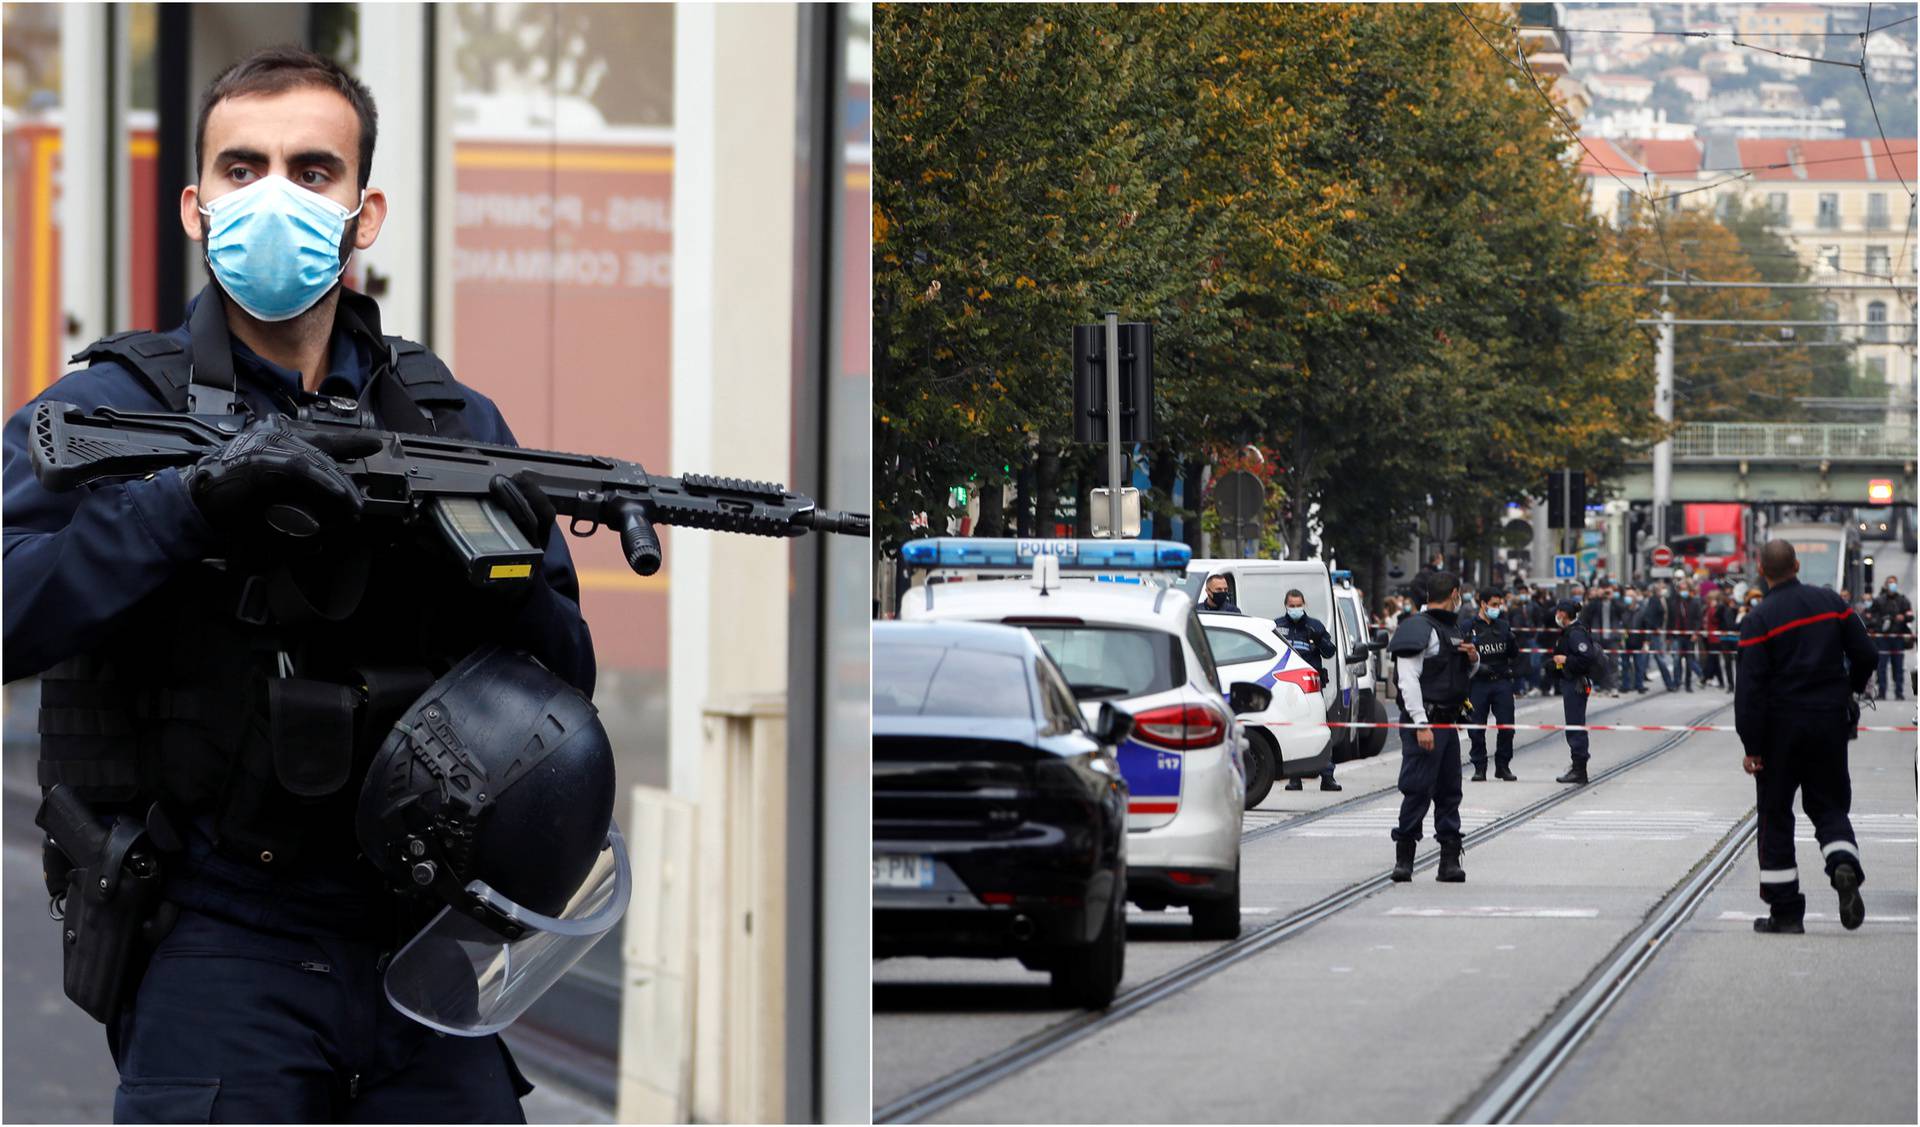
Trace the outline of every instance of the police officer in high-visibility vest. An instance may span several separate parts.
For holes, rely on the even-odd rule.
[[[1427,608],[1403,621],[1389,642],[1404,722],[1417,726],[1400,728],[1403,755],[1398,784],[1403,797],[1398,824],[1391,834],[1397,850],[1392,880],[1411,881],[1415,852],[1429,804],[1434,809],[1434,835],[1441,849],[1437,881],[1464,882],[1460,812],[1461,768],[1458,729],[1435,729],[1429,725],[1459,723],[1468,694],[1470,673],[1479,656],[1473,645],[1463,638],[1456,616],[1461,596],[1459,578],[1440,570],[1427,579]]]
[[[1798,562],[1791,542],[1775,539],[1764,546],[1759,564],[1768,584],[1767,594],[1741,624],[1735,697],[1736,729],[1744,749],[1744,768],[1756,781],[1761,899],[1770,907],[1769,915],[1753,921],[1756,932],[1802,934],[1805,908],[1795,861],[1793,798],[1796,788],[1820,846],[1830,883],[1838,893],[1840,921],[1849,930],[1859,927],[1866,913],[1859,889],[1865,877],[1849,816],[1851,789],[1846,750],[1859,716],[1853,700],[1867,689],[1879,656],[1857,613],[1833,590],[1802,584],[1797,578]]]
[[[1505,591],[1497,586],[1482,590],[1479,613],[1467,625],[1463,638],[1473,644],[1479,656],[1470,681],[1469,699],[1473,724],[1486,724],[1490,716],[1496,724],[1511,725],[1514,719],[1514,680],[1515,644],[1513,632],[1505,616]],[[1517,781],[1510,768],[1514,738],[1512,728],[1502,728],[1496,735],[1494,761],[1496,777],[1504,781]],[[1470,757],[1473,767],[1472,781],[1487,781],[1487,733],[1477,727],[1470,732]]]
[[[1602,659],[1600,650],[1585,625],[1579,623],[1580,603],[1572,599],[1559,602],[1554,618],[1561,631],[1553,649],[1552,660],[1560,678],[1565,724],[1572,726],[1585,726],[1588,698],[1592,690],[1591,679]],[[1584,729],[1566,732],[1571,755],[1571,768],[1555,782],[1580,785],[1588,782],[1587,770],[1589,738]]]

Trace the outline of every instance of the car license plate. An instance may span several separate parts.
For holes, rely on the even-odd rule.
[[[877,888],[932,888],[934,881],[934,858],[929,855],[883,855],[873,856],[873,886]]]

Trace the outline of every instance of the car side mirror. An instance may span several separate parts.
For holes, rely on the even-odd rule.
[[[1355,646],[1347,656],[1347,662],[1359,662],[1367,660],[1375,650],[1370,644],[1361,644]]]
[[[1228,695],[1228,701],[1231,711],[1236,715],[1263,711],[1270,707],[1272,700],[1272,691],[1253,682],[1237,682],[1232,685]]]
[[[1370,647],[1376,651],[1383,649],[1388,645],[1390,638],[1389,630],[1383,628],[1375,628],[1372,632]]]
[[[1093,727],[1094,737],[1103,744],[1117,746],[1133,731],[1134,719],[1132,715],[1117,708],[1112,703],[1102,702]]]

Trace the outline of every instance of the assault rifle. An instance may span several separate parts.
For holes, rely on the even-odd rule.
[[[491,481],[500,475],[537,488],[578,537],[605,525],[618,531],[627,563],[640,575],[652,575],[661,565],[661,547],[652,525],[681,526],[772,537],[798,537],[810,531],[869,536],[870,516],[819,509],[813,500],[777,484],[697,474],[676,477],[651,474],[637,463],[599,456],[544,451],[376,429],[371,412],[350,400],[334,399],[304,407],[289,428],[333,455],[364,496],[366,519],[431,520],[466,564],[470,578],[482,585],[530,580],[544,555],[544,545],[533,545],[490,496]],[[35,477],[50,490],[67,491],[92,482],[146,476],[171,466],[184,468],[221,449],[250,423],[246,415],[124,411],[106,406],[87,412],[67,403],[41,402],[31,417],[29,443]],[[314,528],[311,516],[279,505],[268,521],[289,535]]]

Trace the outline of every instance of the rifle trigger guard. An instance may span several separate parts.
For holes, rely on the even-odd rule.
[[[577,537],[585,537],[590,535],[601,527],[601,523],[595,518],[576,514],[569,517],[569,533]]]

